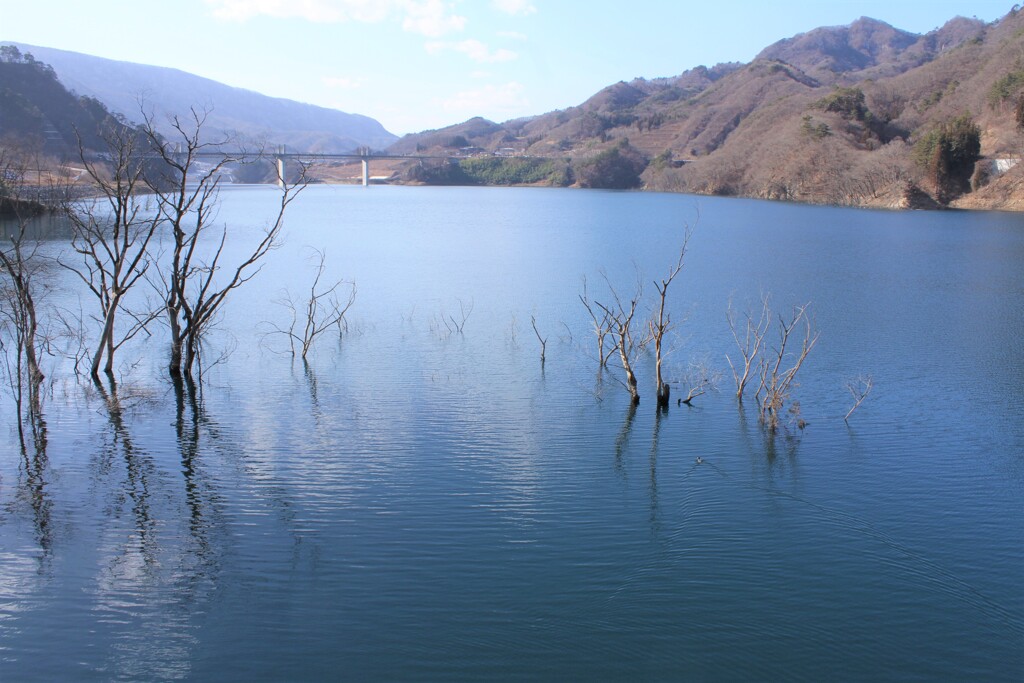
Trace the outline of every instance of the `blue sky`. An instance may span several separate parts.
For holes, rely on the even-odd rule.
[[[0,39],[87,53],[102,57],[177,68],[235,86],[374,117],[397,135],[445,126],[478,115],[498,121],[577,105],[605,85],[633,78],[671,76],[698,65],[749,60],[770,43],[821,26],[846,24],[866,15],[916,33],[928,32],[958,14],[991,21],[1009,12],[1012,2],[987,0],[792,0],[781,2],[658,0],[189,0],[160,1],[146,0],[0,0]]]

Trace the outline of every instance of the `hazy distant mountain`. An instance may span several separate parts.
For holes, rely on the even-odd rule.
[[[139,97],[143,98],[148,108],[160,113],[187,114],[191,106],[211,109],[204,130],[211,138],[226,133],[234,133],[275,144],[283,144],[296,151],[342,153],[364,146],[380,150],[398,139],[372,118],[264,95],[251,91],[229,86],[179,70],[105,59],[73,52],[15,43],[3,43],[16,45],[24,53],[30,53],[38,60],[52,66],[61,82],[69,89],[81,95],[93,97],[110,109],[134,120],[139,119]],[[157,123],[161,125],[164,117],[158,116]]]

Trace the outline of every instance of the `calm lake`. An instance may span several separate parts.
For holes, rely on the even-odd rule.
[[[676,195],[571,190],[313,186],[290,207],[283,244],[230,303],[206,354],[208,368],[195,399],[177,394],[166,378],[164,328],[119,352],[118,412],[60,359],[47,358],[46,451],[19,451],[10,397],[0,409],[0,681],[337,681],[619,680],[810,681],[875,680],[1022,681],[1024,665],[1024,214],[861,211]],[[646,320],[658,279],[673,265],[687,225],[694,228],[684,268],[668,292],[675,329],[666,368],[669,379],[683,382],[695,363],[720,371],[719,388],[686,405],[655,409],[653,355],[642,354],[637,368],[643,399],[634,412],[614,366],[599,374],[589,316],[579,301],[584,276],[592,300],[611,301],[602,273],[628,298],[641,280]],[[763,292],[781,314],[808,301],[821,334],[794,391],[808,427],[768,435],[751,400],[738,409],[726,356],[737,358],[725,311],[756,307]],[[288,323],[282,290],[303,298],[313,279],[313,248],[326,251],[326,278],[357,283],[346,334],[323,336],[305,366],[270,329]],[[223,191],[220,217],[230,228],[229,248],[242,251],[274,212],[274,188],[238,187]],[[59,273],[46,307],[92,310],[70,276]],[[865,373],[875,378],[873,392],[847,423],[848,381]],[[530,316],[548,342],[544,366]]]

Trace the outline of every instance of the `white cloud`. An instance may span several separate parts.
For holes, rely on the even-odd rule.
[[[537,12],[537,8],[528,0],[492,0],[492,4],[494,8],[500,11],[513,16],[519,15],[524,16]]]
[[[477,63],[495,63],[512,61],[518,58],[518,54],[504,48],[492,51],[483,42],[473,39],[468,39],[460,42],[429,42],[424,45],[428,53],[435,54],[448,50],[462,53]]]
[[[205,0],[215,18],[226,21],[242,22],[258,16],[301,19],[314,23],[339,23],[349,21],[364,23],[377,23],[388,20],[400,21],[404,30],[430,37],[438,37],[452,32],[461,31],[465,26],[466,18],[453,13],[451,3],[440,0]]]
[[[521,110],[529,106],[529,101],[525,95],[525,86],[517,82],[511,82],[501,85],[487,85],[478,89],[463,91],[440,103],[444,110],[451,112],[460,112],[474,115],[486,112],[512,112]]]
[[[467,18],[449,13],[449,6],[441,0],[421,0],[414,2],[402,2],[405,7],[405,17],[403,21],[403,28],[407,31],[431,37],[437,37],[452,32],[461,31],[465,25]]]

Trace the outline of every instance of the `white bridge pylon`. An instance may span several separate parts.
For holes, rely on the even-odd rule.
[[[285,153],[282,151],[276,155],[277,173],[277,184],[280,188],[284,186],[286,177],[285,173],[286,169],[285,162]],[[367,155],[360,156],[361,166],[361,184],[366,188],[369,184],[369,159]]]
[[[350,153],[303,153],[289,152],[282,146],[275,151],[260,153],[254,153],[242,151],[201,151],[189,154],[189,159],[212,158],[239,161],[243,159],[255,159],[268,160],[272,158],[276,163],[277,183],[280,187],[285,183],[287,170],[286,163],[289,159],[297,159],[299,163],[310,164],[319,161],[343,160],[351,163],[358,159],[361,163],[361,184],[367,187],[370,183],[370,174],[369,163],[371,158],[379,160],[417,160],[421,163],[426,160],[439,160],[456,161],[466,158],[460,155],[444,154],[389,154],[385,152],[375,153],[366,148]],[[523,155],[516,156],[523,159],[549,159],[557,157],[542,155]],[[185,153],[178,146],[173,153],[176,159],[182,160]]]

